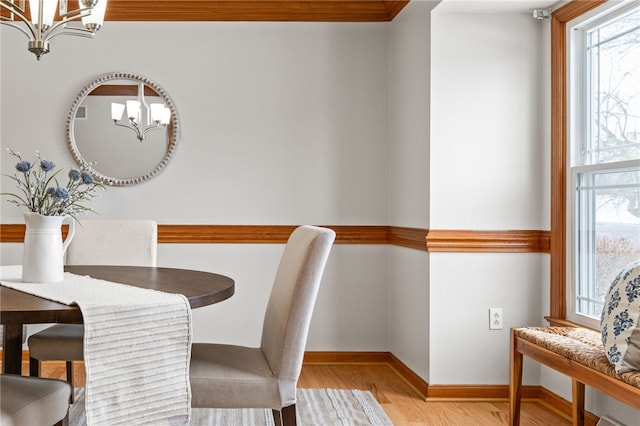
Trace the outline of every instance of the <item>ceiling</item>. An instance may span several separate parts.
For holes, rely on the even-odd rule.
[[[409,0],[189,0],[109,0],[105,20],[110,21],[309,21],[332,22],[381,22],[390,21],[405,7]]]

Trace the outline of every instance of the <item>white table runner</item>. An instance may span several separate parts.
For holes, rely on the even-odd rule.
[[[85,330],[84,339],[84,360],[86,371],[86,412],[88,425],[179,425],[188,423],[191,407],[191,396],[189,378],[189,369],[191,342],[191,310],[187,299],[183,295],[167,293],[66,273],[64,281],[59,283],[21,283],[21,266],[3,266],[0,270],[0,281],[3,286],[69,305],[77,304],[82,312]]]

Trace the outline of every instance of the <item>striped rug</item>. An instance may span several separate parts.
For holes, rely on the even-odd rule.
[[[298,401],[297,405],[298,425],[336,426],[393,425],[393,424],[371,392],[356,390],[322,389],[298,389]],[[193,409],[189,425],[194,426],[212,425],[219,426],[275,426],[272,415],[271,410],[255,409]],[[84,411],[84,388],[76,388],[75,401],[70,410],[69,426],[86,426]]]

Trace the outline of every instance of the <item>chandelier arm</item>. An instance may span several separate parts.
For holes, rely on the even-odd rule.
[[[25,14],[26,10],[24,10],[12,2],[8,0],[0,0],[0,6],[8,10],[12,13],[18,14],[21,18],[21,19],[25,19],[24,12]]]
[[[68,27],[64,27],[64,29],[48,36],[47,39],[50,40],[60,35],[69,35],[88,38],[94,38],[95,34],[93,31],[82,28]]]
[[[65,18],[60,21],[56,22],[49,28],[43,33],[42,38],[43,40],[47,40],[52,38],[59,33],[54,33],[55,30],[61,26],[65,25],[70,22],[79,18],[85,17],[90,15],[90,9],[79,9],[70,13],[65,14]],[[89,10],[89,13],[80,13],[71,17],[69,17],[70,14],[78,11],[78,10],[85,11]],[[74,30],[83,30],[80,28],[74,28]]]
[[[79,8],[60,15],[61,20],[66,22],[72,20],[79,18],[88,16],[92,13],[93,9],[94,8],[87,7],[85,8]]]
[[[154,124],[149,126],[144,130],[143,135],[144,136],[150,131],[155,129],[159,129],[163,127],[162,126]]]
[[[34,37],[35,37],[33,33],[34,32],[30,33],[20,26],[13,22],[7,18],[2,17],[2,20],[0,20],[0,24],[9,26],[10,27],[15,28],[22,32],[27,38]]]
[[[124,124],[118,123],[115,119],[113,123],[117,126],[126,128],[131,130],[135,133],[137,137],[141,142],[144,138],[144,134],[142,134],[137,126],[135,127],[131,125]]]
[[[16,5],[11,2],[7,0],[0,0],[0,6],[16,16],[25,23],[31,34],[7,18],[4,18],[5,22],[3,24],[16,28],[23,32],[28,37],[37,38],[37,31],[35,27],[29,19],[25,16],[25,11]]]
[[[106,0],[104,0],[101,8],[97,10],[98,19],[94,22],[86,22],[85,28],[66,25],[92,15],[95,11],[99,0],[79,0],[77,9],[67,11],[67,0],[48,0],[47,6],[54,7],[54,11],[47,9],[48,13],[53,11],[55,15],[55,6],[53,2],[60,2],[58,15],[59,21],[51,22],[56,16],[47,16],[47,22],[44,22],[44,0],[38,0],[39,7],[31,10],[32,14],[37,12],[37,16],[28,19],[24,0],[17,2],[13,0],[0,0],[0,8],[9,16],[0,16],[0,23],[20,30],[28,39],[28,50],[34,54],[39,61],[43,54],[50,52],[49,41],[60,34],[75,35],[93,39],[95,33],[102,25],[103,13],[106,6]],[[25,24],[18,26],[18,20]]]

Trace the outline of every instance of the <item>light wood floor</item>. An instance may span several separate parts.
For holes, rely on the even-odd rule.
[[[335,388],[368,390],[373,393],[395,425],[466,426],[487,426],[508,424],[508,404],[507,400],[471,401],[424,401],[415,392],[392,368],[385,364],[341,365],[309,365],[305,364],[298,384],[299,388]],[[543,404],[523,401],[522,407],[521,426],[542,426],[571,425],[570,421],[562,417]],[[65,379],[64,363],[52,362],[43,364],[43,377]],[[76,386],[84,386],[84,371],[81,364],[76,363],[74,374]],[[28,364],[23,362],[23,374],[28,374]]]

